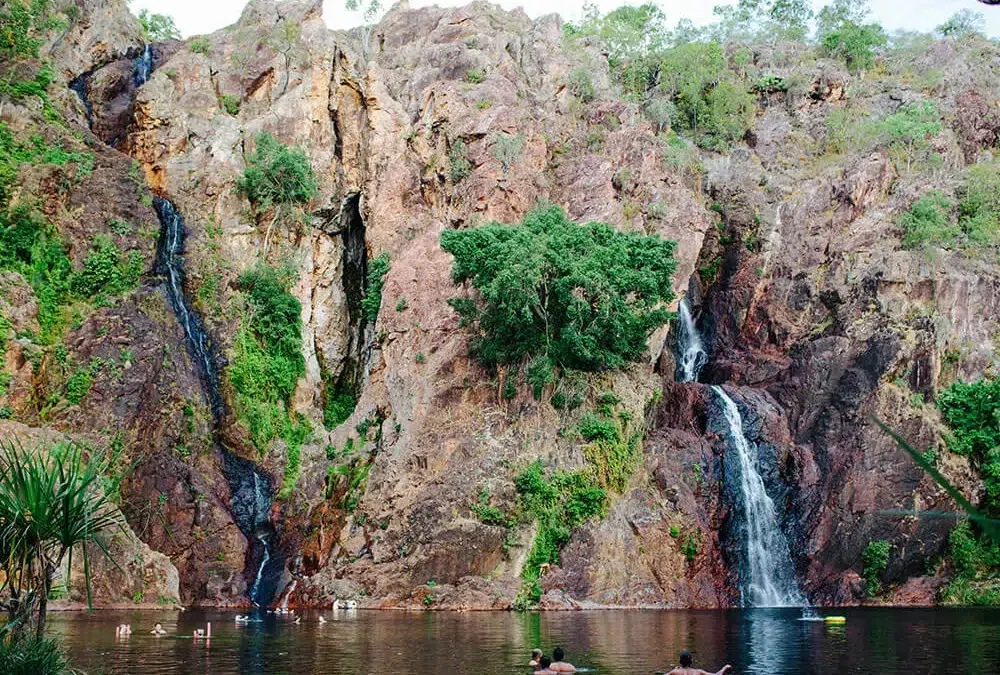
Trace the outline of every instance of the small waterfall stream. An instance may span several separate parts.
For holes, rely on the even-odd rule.
[[[744,604],[760,607],[800,607],[808,604],[797,585],[787,541],[780,527],[774,502],[766,492],[765,485],[757,466],[758,459],[756,450],[744,436],[742,416],[737,405],[719,385],[713,385],[712,389],[722,402],[730,437],[735,447],[737,456],[741,519],[740,528],[742,534],[746,571],[745,588],[741,590]]]
[[[204,390],[208,398],[217,431],[224,415],[224,404],[220,388],[218,360],[200,315],[191,308],[184,292],[185,282],[183,259],[185,231],[184,220],[171,201],[158,197],[154,201],[154,207],[163,227],[158,245],[156,270],[167,277],[167,293],[172,307],[184,331],[189,350],[197,366]],[[230,452],[222,446],[223,471],[230,486],[230,506],[235,521],[252,546],[256,546],[261,560],[250,593],[250,599],[259,606],[269,604],[284,560],[273,550],[274,529],[270,519],[274,488],[270,480],[259,472],[253,463]]]
[[[677,341],[678,360],[677,371],[681,382],[697,382],[702,367],[708,362],[708,356],[694,322],[686,296],[679,304],[679,329]]]
[[[153,69],[153,55],[150,43],[145,43],[142,54],[136,60],[133,77],[136,89],[146,83]]]
[[[737,510],[740,520],[737,529],[741,536],[740,548],[743,558],[743,567],[741,595],[743,605],[760,607],[800,607],[808,604],[797,583],[787,540],[781,530],[774,502],[766,491],[764,481],[758,468],[759,459],[755,448],[744,435],[742,416],[736,403],[720,386],[713,385],[712,389],[721,401],[731,440],[736,452],[738,484],[735,491],[738,498]],[[680,304],[676,347],[677,359],[676,378],[681,382],[697,382],[701,371],[709,359],[696,326],[686,297]]]

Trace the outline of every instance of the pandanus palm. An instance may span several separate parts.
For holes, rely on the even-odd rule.
[[[88,603],[90,599],[89,568],[87,544],[93,541],[107,554],[98,534],[123,526],[120,511],[109,501],[106,488],[102,483],[105,463],[92,456],[87,458],[78,446],[61,442],[44,449],[22,447],[18,442],[0,441],[0,563],[5,577],[0,592],[10,597],[7,607],[13,626],[21,626],[35,619],[38,638],[44,634],[48,597],[55,575],[65,560],[71,564],[74,549],[79,549],[83,556]]]

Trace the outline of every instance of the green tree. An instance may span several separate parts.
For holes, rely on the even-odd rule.
[[[929,100],[901,106],[898,112],[876,123],[873,128],[877,141],[886,144],[896,160],[905,159],[905,166],[908,171],[914,160],[926,157],[931,147],[930,140],[942,131],[941,116],[934,102]]]
[[[817,18],[817,35],[824,51],[832,57],[843,60],[851,71],[857,73],[870,69],[874,63],[876,50],[886,45],[888,38],[883,28],[878,23],[866,23],[869,13],[868,0],[836,0],[819,11]]]
[[[736,5],[724,5],[714,7],[713,12],[720,20],[720,24],[713,29],[723,41],[734,40],[772,41],[789,40],[804,40],[808,33],[809,23],[813,16],[812,8],[807,0],[740,0]]]
[[[226,372],[236,394],[236,412],[258,450],[264,452],[275,437],[283,438],[288,448],[289,465],[286,469],[286,477],[293,474],[297,477],[297,464],[299,448],[311,429],[301,416],[290,414],[290,401],[298,381],[305,371],[301,332],[301,304],[289,291],[292,280],[291,271],[279,271],[261,264],[240,276],[237,285],[245,300],[244,310],[233,343],[232,356]]]
[[[592,5],[581,24],[566,24],[565,32],[568,39],[591,36],[597,38],[607,52],[611,71],[623,87],[626,93],[635,99],[642,99],[654,82],[658,66],[658,55],[668,43],[669,31],[665,28],[663,12],[653,2],[636,6],[622,6],[602,17]]]
[[[282,18],[271,32],[268,42],[274,50],[284,57],[285,79],[281,91],[282,95],[286,92],[289,84],[291,63],[293,57],[301,46],[301,27],[299,23]]]
[[[980,469],[986,491],[986,511],[992,515],[1000,515],[1000,379],[986,378],[974,383],[956,382],[938,396],[937,405],[952,432],[948,442],[951,450],[962,455],[969,456]]]
[[[104,550],[99,535],[122,527],[124,519],[107,497],[111,491],[104,476],[107,464],[93,454],[87,459],[80,448],[71,444],[56,444],[47,448],[24,448],[15,442],[1,440],[0,445],[0,566],[5,576],[0,587],[11,624],[20,629],[34,621],[36,638],[43,638],[47,616],[47,603],[55,575],[65,560],[71,561],[74,549],[79,549],[83,556],[88,602],[90,597],[88,553],[87,544],[94,543]]]
[[[169,40],[177,40],[181,39],[181,34],[175,24],[174,20],[171,16],[162,14],[152,13],[145,9],[142,9],[137,16],[143,35],[144,42],[159,42]]]
[[[648,335],[671,318],[664,305],[672,299],[671,276],[675,270],[674,243],[650,236],[619,232],[602,223],[577,224],[569,221],[561,209],[553,206],[532,212],[518,225],[493,224],[466,230],[443,232],[441,246],[455,257],[452,276],[456,283],[469,282],[478,292],[472,297],[454,298],[449,302],[461,314],[464,325],[473,327],[472,351],[485,365],[519,364],[526,359],[541,360],[536,369],[564,368],[590,371],[619,368],[644,356]]]
[[[958,39],[973,34],[982,34],[985,28],[985,18],[983,14],[966,9],[954,13],[947,21],[937,27],[936,31],[941,37]]]
[[[872,597],[882,592],[881,574],[887,567],[892,546],[887,540],[874,540],[868,542],[862,554],[862,575],[866,583],[866,592]]]
[[[862,24],[868,18],[870,11],[868,0],[835,0],[822,8],[817,15],[817,37],[821,40],[828,34],[836,30],[846,23]]]
[[[695,142],[704,147],[722,149],[745,134],[753,120],[754,98],[728,68],[722,45],[715,41],[687,43],[671,48],[664,53],[659,79],[661,88],[674,104],[676,111],[674,127],[693,136]]]
[[[967,174],[967,180],[961,191],[962,198],[959,204],[959,227],[966,239],[967,245],[974,247],[992,247],[1000,243],[1000,165],[985,163],[969,167]]]
[[[954,242],[958,234],[958,228],[952,222],[950,214],[952,203],[939,192],[933,191],[913,204],[911,208],[900,216],[899,223],[904,228],[904,248],[916,248],[926,244],[943,245],[948,245]]]
[[[273,210],[273,217],[267,229],[264,246],[267,252],[272,228],[279,218],[294,212],[296,207],[306,204],[315,195],[317,188],[313,171],[308,158],[303,150],[282,144],[269,133],[259,133],[255,138],[255,148],[248,159],[248,166],[237,182],[237,190],[248,198],[258,215]]]

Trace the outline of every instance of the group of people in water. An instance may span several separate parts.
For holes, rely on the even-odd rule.
[[[550,658],[539,648],[533,649],[528,665],[537,673],[548,675],[577,672],[577,668],[565,660],[565,651],[560,647],[555,647]],[[661,673],[657,675],[725,675],[732,667],[727,664],[714,673],[693,667],[693,658],[689,651],[682,651],[679,656],[679,665],[667,673]],[[124,639],[132,634],[131,624],[119,624],[114,631],[116,639]],[[211,639],[211,623],[208,623],[205,629],[196,629],[192,635],[193,639]],[[157,622],[149,632],[152,636],[160,636],[168,634],[161,622]],[[250,615],[237,615],[235,619],[236,623],[248,623],[251,619]],[[294,610],[280,609],[272,613],[296,615]],[[326,623],[326,619],[320,614],[319,623]],[[295,624],[301,623],[301,616],[295,618]],[[335,605],[334,610],[341,609]]]
[[[553,673],[576,672],[576,667],[565,661],[565,655],[564,650],[560,647],[556,647],[553,651],[551,658],[545,655],[541,649],[535,648],[532,652],[531,659],[528,665],[532,667],[534,672],[548,674]]]
[[[551,658],[547,657],[542,650],[537,648],[533,649],[529,663],[535,673],[551,674],[573,672],[577,672],[576,667],[565,661],[565,653],[561,647],[556,647],[553,651]],[[679,656],[680,665],[665,675],[725,675],[731,669],[731,665],[726,665],[717,672],[712,673],[693,667],[693,658],[689,651],[682,651]]]

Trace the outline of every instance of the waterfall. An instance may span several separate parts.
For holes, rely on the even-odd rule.
[[[185,332],[186,340],[193,357],[201,370],[213,415],[217,422],[222,415],[223,406],[218,377],[217,361],[200,316],[192,311],[184,294],[185,280],[183,262],[185,227],[183,219],[172,202],[157,196],[154,200],[154,207],[161,222],[163,230],[158,246],[158,271],[167,276],[167,292],[172,307]]]
[[[270,559],[270,548],[265,535],[261,535],[258,539],[261,543],[263,548],[263,556],[257,572],[255,580],[250,592],[250,597],[256,606],[260,606],[256,599],[258,596],[261,583],[265,569]]]
[[[184,253],[185,225],[181,215],[169,200],[155,197],[154,207],[162,226],[157,252],[157,271],[166,277],[166,288],[169,301],[185,334],[185,341],[196,366],[210,405],[217,431],[224,416],[224,406],[219,379],[218,359],[200,315],[191,307],[185,294]],[[259,472],[254,463],[221,448],[223,472],[230,487],[230,507],[234,520],[252,546],[259,547],[261,559],[250,593],[251,600],[258,605],[267,604],[273,595],[275,585],[284,561],[273,548],[274,531],[270,518],[274,489],[270,480]]]
[[[677,367],[679,382],[696,382],[703,366],[707,363],[708,357],[692,317],[687,298],[683,298],[679,305],[679,319],[677,341],[678,362]]]
[[[724,413],[729,426],[729,434],[736,451],[738,462],[740,510],[742,517],[743,551],[746,575],[741,593],[745,605],[764,607],[801,607],[807,603],[796,582],[787,540],[780,528],[773,500],[767,495],[764,483],[757,467],[757,453],[744,436],[742,416],[735,402],[718,386],[711,387],[723,403]]]
[[[142,54],[136,60],[133,76],[136,89],[146,83],[153,69],[153,57],[150,44],[146,42]]]
[[[293,579],[286,592],[282,600],[280,607],[283,610],[287,610],[288,606],[289,600],[295,589],[297,584],[297,580]]]

